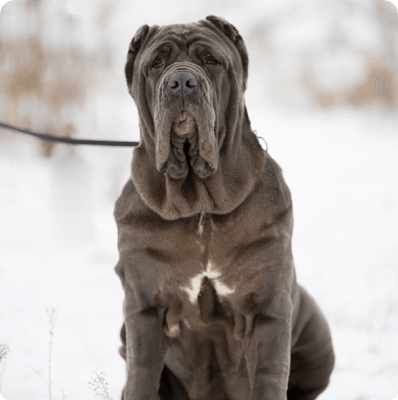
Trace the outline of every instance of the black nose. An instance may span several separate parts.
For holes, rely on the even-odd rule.
[[[177,96],[185,98],[194,92],[198,87],[198,81],[192,73],[184,71],[180,71],[171,75],[168,81],[168,90]]]

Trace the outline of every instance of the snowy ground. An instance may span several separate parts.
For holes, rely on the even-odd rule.
[[[8,345],[12,351],[0,365],[0,392],[8,400],[31,400],[50,399],[48,382],[50,329],[46,309],[57,309],[52,348],[52,400],[82,400],[95,399],[88,383],[94,371],[104,371],[112,400],[119,400],[125,376],[125,364],[117,352],[119,344],[118,332],[122,322],[122,288],[113,270],[118,258],[113,206],[129,173],[131,150],[115,149],[79,148],[72,152],[66,147],[58,147],[52,159],[39,158],[36,139],[20,137],[11,142],[6,138],[13,134],[0,132],[0,342]],[[282,167],[293,196],[295,217],[294,250],[298,279],[318,301],[330,322],[336,349],[337,363],[330,386],[320,400],[392,400],[398,391],[398,184],[398,120],[376,111],[342,109],[326,113],[295,110],[273,104],[265,87],[254,83],[262,82],[261,59],[251,51],[252,66],[247,101],[253,129],[267,141],[270,153]],[[90,92],[84,115],[77,123],[79,136],[137,140],[138,124],[133,102],[127,96],[122,73],[127,44],[137,28],[144,23],[167,23],[180,20],[193,21],[212,13],[225,16],[245,32],[251,19],[266,12],[262,4],[252,1],[245,15],[237,2],[220,2],[195,0],[187,11],[185,1],[174,0],[172,11],[165,1],[154,14],[148,1],[125,12],[130,1],[124,0],[114,12],[108,40],[118,46],[114,80],[106,82],[100,91]],[[279,7],[290,7],[292,0],[283,0],[267,5],[268,16]],[[79,15],[83,2],[68,1],[69,12]],[[90,0],[86,9],[94,9],[94,0]],[[93,37],[89,28],[81,37]]]
[[[0,241],[1,245],[0,342],[8,344],[12,349],[1,372],[2,394],[9,400],[48,399],[49,324],[45,309],[57,308],[57,318],[54,333],[52,363],[53,399],[85,400],[94,397],[87,382],[95,369],[106,373],[112,399],[118,399],[124,378],[124,365],[117,353],[119,327],[121,323],[122,288],[112,269],[117,260],[116,231],[112,216],[113,204],[129,169],[129,150],[79,150],[73,157],[66,157],[66,148],[59,149],[54,159],[40,160],[23,144],[27,139],[22,139],[0,158]],[[282,166],[293,195],[295,211],[294,250],[299,279],[320,303],[330,322],[336,347],[337,364],[330,387],[321,398],[345,400],[390,400],[398,392],[398,293],[396,289],[398,274],[398,243],[396,229],[398,222],[398,188],[396,184],[398,169],[398,138],[395,121],[349,111],[332,114],[298,114],[264,110],[249,96],[248,104],[253,125],[268,142],[269,151]],[[87,156],[88,152],[113,159],[119,171],[101,169]]]

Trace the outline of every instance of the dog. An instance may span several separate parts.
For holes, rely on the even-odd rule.
[[[134,150],[131,175],[115,205],[115,217],[118,228],[119,260],[115,268],[124,288],[124,323],[121,330],[122,345],[120,352],[127,362],[127,380],[121,397],[126,400],[313,400],[327,387],[334,364],[334,354],[329,327],[317,304],[296,281],[291,245],[293,220],[291,196],[279,166],[261,146],[251,127],[244,97],[248,76],[248,56],[244,41],[235,27],[222,18],[210,16],[196,23],[161,26],[142,26],[131,40],[125,70],[128,89],[137,106],[140,120],[140,145]]]

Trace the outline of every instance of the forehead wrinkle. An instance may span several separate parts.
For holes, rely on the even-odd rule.
[[[221,55],[226,58],[228,53],[224,48],[208,41],[205,41],[201,38],[198,40],[190,43],[190,49],[192,45],[194,47],[196,46],[201,47],[206,50],[213,54],[216,54]]]
[[[176,44],[180,47],[182,47],[186,46],[187,40],[187,38],[181,35],[177,35],[176,33],[171,33],[173,34],[169,34],[166,38],[165,36],[164,41],[168,43],[171,42],[175,43]]]
[[[195,24],[176,24],[161,27],[156,35],[152,39],[148,47],[153,48],[152,45],[161,41],[162,43],[173,42],[182,49],[187,49],[194,43],[198,41],[202,41],[210,47],[214,48],[216,43],[219,51],[224,48],[230,48],[230,44],[220,35],[215,34],[213,31],[205,27]]]
[[[233,54],[229,43],[220,35],[215,34],[212,30],[199,26],[190,25],[172,25],[161,27],[155,36],[153,36],[147,46],[146,52],[146,62],[161,50],[165,46],[169,45],[173,50],[172,51],[184,52],[188,55],[195,51],[196,46],[201,47],[213,55],[227,67],[232,62]]]
[[[157,40],[164,38],[165,40],[169,40],[173,41],[182,47],[182,46],[186,45],[187,40],[187,36],[192,34],[192,24],[175,24],[173,25],[167,25],[160,28],[158,33],[154,39]]]

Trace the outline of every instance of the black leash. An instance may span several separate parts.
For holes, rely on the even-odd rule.
[[[71,145],[92,145],[103,146],[126,147],[135,147],[139,145],[139,142],[121,141],[98,140],[78,139],[73,139],[68,137],[62,136],[58,136],[47,134],[34,132],[11,125],[0,122],[0,127],[6,129],[15,131],[33,136],[46,141],[70,144]]]

